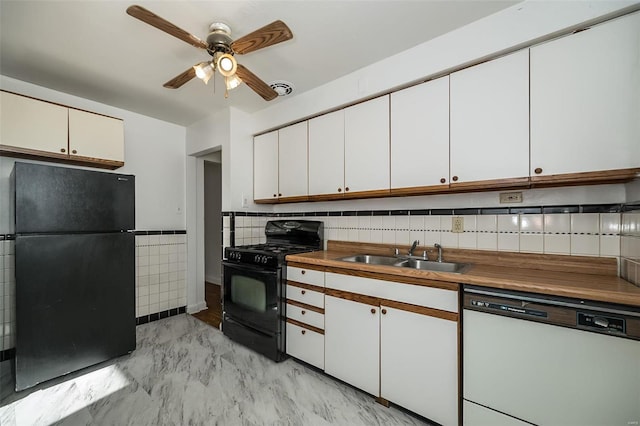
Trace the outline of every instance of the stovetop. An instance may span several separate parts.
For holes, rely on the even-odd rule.
[[[266,243],[225,248],[225,256],[230,262],[271,267],[279,267],[283,265],[287,254],[292,254],[323,249],[323,222],[302,220],[296,221],[269,221],[265,227]]]

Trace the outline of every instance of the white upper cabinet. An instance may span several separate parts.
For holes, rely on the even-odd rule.
[[[439,186],[448,187],[449,181],[449,75],[441,78],[402,90],[391,94],[391,189],[428,186]]]
[[[340,110],[308,120],[309,130],[308,143],[309,157],[309,195],[341,194],[344,190],[344,110]]]
[[[308,189],[307,136],[307,121],[306,121],[280,129],[278,137],[279,178],[278,179],[279,197],[293,197],[306,196]]]
[[[352,106],[344,110],[344,183],[346,192],[357,192],[377,190],[386,190],[390,189],[389,116],[389,96],[385,96]]]
[[[57,154],[66,156],[68,147],[68,108],[66,107],[22,96],[6,92],[0,92],[0,145],[14,147],[23,150]]]
[[[69,109],[69,154],[72,158],[76,156],[107,160],[124,162],[124,126],[122,120],[78,110]]]
[[[254,138],[254,199],[259,200],[271,199],[276,200],[278,197],[278,131],[273,131]]]
[[[452,184],[467,182],[529,177],[529,54],[527,49],[450,74],[451,133],[450,138],[450,169]]]
[[[634,13],[565,37],[531,48],[531,176],[545,176],[557,174],[632,168],[640,166],[640,13]]]

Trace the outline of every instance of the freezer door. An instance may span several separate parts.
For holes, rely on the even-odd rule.
[[[135,230],[135,176],[35,164],[16,162],[12,177],[15,193],[15,230],[16,234],[29,233],[102,232],[118,230]]]
[[[16,236],[16,323],[17,331],[16,354],[16,390],[21,390],[39,383],[130,352],[135,349],[135,246],[133,233],[114,233],[108,234],[55,235]]]

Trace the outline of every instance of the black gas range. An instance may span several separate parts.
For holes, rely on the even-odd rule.
[[[223,264],[223,316],[222,331],[230,338],[276,361],[283,361],[286,357],[286,337],[285,332],[286,310],[286,255],[323,249],[323,223],[318,221],[294,220],[267,221],[265,232],[267,242],[263,244],[229,247],[225,249],[225,260]]]

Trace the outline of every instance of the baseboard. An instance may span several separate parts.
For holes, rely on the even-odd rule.
[[[221,284],[221,277],[211,276],[206,276],[205,278],[205,282],[213,284],[220,286]]]
[[[188,305],[187,308],[187,313],[191,314],[199,312],[208,308],[205,301],[204,300],[194,304]]]

